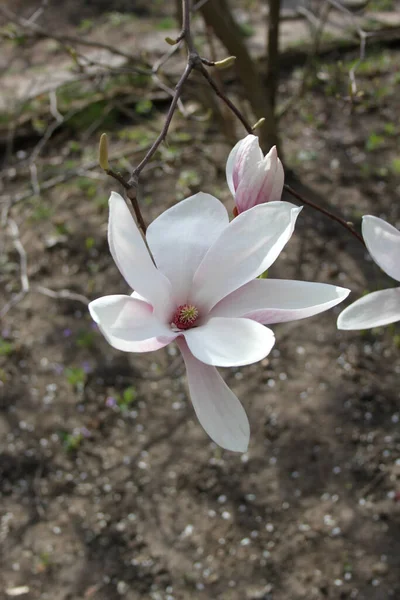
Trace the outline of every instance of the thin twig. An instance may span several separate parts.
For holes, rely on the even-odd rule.
[[[56,291],[40,285],[32,287],[32,291],[35,291],[48,297],[55,299],[65,299],[70,300],[77,301],[87,306],[90,302],[88,298],[81,294],[73,292],[67,289],[63,289]]]
[[[199,68],[200,72],[215,92],[218,97],[223,101],[241,122],[248,133],[254,133],[251,125],[244,116],[241,112],[225,94],[219,88],[202,63]]]
[[[28,29],[32,31],[32,33],[39,37],[48,39],[49,38],[64,44],[69,44],[80,45],[88,47],[103,49],[108,51],[113,54],[123,57],[131,62],[135,62],[135,57],[118,49],[108,44],[102,42],[86,40],[86,39],[78,37],[66,35],[60,35],[56,33],[50,33],[45,29],[36,23],[19,16],[15,13],[4,6],[0,6],[0,13],[9,20],[17,24],[24,29]]]
[[[28,274],[27,255],[26,251],[22,243],[18,226],[14,220],[9,218],[7,222],[13,244],[18,253],[20,261],[20,272],[21,290],[4,305],[0,312],[0,318],[2,318],[30,292],[34,291],[54,299],[64,299],[76,301],[89,305],[89,300],[84,295],[65,289],[55,291],[40,285],[31,286]]]
[[[19,229],[16,223],[13,219],[8,219],[8,225],[13,244],[18,253],[20,261],[20,272],[21,290],[7,303],[3,307],[0,312],[0,318],[3,318],[9,310],[23,299],[30,290],[30,286],[27,271],[27,255],[24,247],[20,239]]]
[[[283,188],[290,194],[298,200],[304,204],[309,206],[333,220],[340,224],[355,237],[365,246],[365,243],[362,237],[354,228],[351,223],[348,222],[326,209],[320,206],[305,198],[286,183]]]

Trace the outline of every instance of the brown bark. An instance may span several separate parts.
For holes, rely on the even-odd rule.
[[[240,27],[233,17],[227,0],[210,0],[201,7],[201,11],[207,24],[212,27],[216,35],[227,49],[229,54],[236,56],[235,69],[242,84],[253,111],[257,119],[265,117],[265,123],[257,130],[262,148],[266,151],[278,142],[277,127],[269,101],[267,91],[260,74],[246,47]]]
[[[276,101],[279,79],[279,30],[280,18],[281,0],[268,0],[269,8],[268,26],[267,47],[267,67],[266,82],[268,102],[272,112],[275,117]]]

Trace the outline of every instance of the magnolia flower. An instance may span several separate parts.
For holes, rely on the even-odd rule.
[[[287,202],[274,202],[253,207],[229,223],[227,211],[221,202],[209,194],[199,193],[181,202],[164,212],[148,227],[146,238],[153,260],[123,198],[112,192],[110,199],[109,246],[116,264],[128,284],[135,292],[131,295],[115,295],[105,296],[91,302],[88,310],[107,340],[114,348],[128,352],[154,351],[176,340],[185,362],[191,399],[199,421],[212,439],[222,447],[235,451],[246,451],[249,439],[249,424],[244,410],[239,401],[220,376],[216,368],[246,365],[263,359],[271,351],[275,340],[273,332],[263,325],[307,317],[325,311],[347,297],[348,290],[329,285],[294,281],[257,279],[275,260],[292,235],[296,219],[301,209]]]
[[[284,173],[282,164],[277,154],[276,146],[272,147],[268,154],[264,158],[257,137],[253,135],[248,135],[236,144],[230,153],[226,166],[226,175],[229,188],[235,199],[236,213],[239,214],[258,204],[280,200],[282,194],[284,179]]]
[[[373,292],[357,300],[343,311],[339,316],[337,323],[338,329],[349,330],[355,330],[371,328],[386,325],[400,320],[400,287]],[[367,214],[362,220],[362,232],[365,243],[370,254],[375,263],[388,275],[394,279],[400,282],[400,232],[394,227],[379,218]]]

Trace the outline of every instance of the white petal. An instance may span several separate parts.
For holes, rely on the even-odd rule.
[[[237,398],[222,379],[215,367],[209,366],[199,361],[192,355],[183,338],[178,338],[177,342],[185,362],[191,400],[200,423],[214,442],[225,449],[238,452],[246,452],[249,443],[250,429],[245,411]]]
[[[265,164],[263,160],[250,165],[240,181],[236,191],[235,202],[239,214],[248,210],[257,205],[268,201],[268,197],[262,193],[263,186],[267,176],[265,169]]]
[[[349,306],[338,316],[337,327],[344,330],[358,330],[371,328],[386,325],[400,320],[400,287],[373,292],[359,299]]]
[[[297,217],[301,209],[288,202],[270,202],[272,203],[258,205],[241,214],[231,222],[207,253],[195,274],[193,282],[193,288],[189,299],[204,315],[219,301],[233,291],[255,278],[267,269],[274,262],[285,245],[292,235]]]
[[[131,288],[135,290],[152,305],[161,318],[168,320],[173,312],[171,285],[167,278],[162,273],[156,269],[138,229],[124,200],[119,194],[112,192],[110,199],[110,210],[108,234],[110,250],[115,262],[123,276]]]
[[[369,215],[365,215],[362,221],[362,234],[368,250],[376,264],[391,277],[400,282],[400,233],[396,228],[379,218]]]
[[[258,204],[274,201],[279,201],[281,198],[284,180],[284,173],[282,164],[278,157],[275,145],[261,162],[251,164],[244,174],[236,190],[235,201],[239,214]]]
[[[250,165],[255,164],[263,159],[263,154],[259,146],[258,137],[251,134],[249,134],[235,145],[229,155],[226,166],[226,177],[229,188],[233,196],[235,196],[235,192],[243,175]]]
[[[270,190],[269,197],[269,201],[280,201],[282,194],[284,182],[284,171],[283,166],[281,161],[278,156],[277,160],[273,181],[272,189]]]
[[[275,339],[273,332],[259,323],[246,318],[223,318],[217,317],[209,320],[205,325],[193,328],[184,332],[184,336],[190,350],[196,358],[207,364],[222,367],[228,367],[248,365],[263,359],[268,355],[274,345]]]
[[[166,337],[152,338],[137,342],[122,340],[111,335],[100,326],[99,327],[100,330],[109,344],[117,350],[132,353],[152,352],[161,349],[170,343],[175,340],[176,335],[174,333],[174,337]]]
[[[331,308],[345,299],[348,295],[350,290],[332,285],[321,283],[285,280],[265,279],[256,279],[243,286],[219,302],[210,312],[209,317],[246,317],[264,324],[283,322],[301,319],[315,315]]]
[[[146,237],[158,269],[168,278],[172,285],[173,294],[176,304],[184,304],[187,300],[187,295],[193,279],[194,274],[205,254],[229,223],[229,219],[226,209],[220,201],[211,195],[201,192],[180,202],[160,215],[148,228]]]
[[[155,351],[166,346],[175,339],[176,335],[175,333],[171,336],[167,337],[153,338],[147,339],[139,342],[122,340],[113,336],[99,325],[100,330],[109,344],[116,349],[125,352],[135,353]],[[136,292],[132,292],[131,297],[144,301],[146,300]]]
[[[89,304],[89,310],[93,319],[107,336],[126,342],[139,342],[157,337],[171,337],[173,340],[175,336],[171,329],[163,323],[156,317],[150,304],[134,298],[130,296],[118,295],[111,295],[96,299]]]

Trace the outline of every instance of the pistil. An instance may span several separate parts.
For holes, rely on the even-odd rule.
[[[193,305],[187,304],[178,306],[172,319],[172,325],[181,330],[185,330],[189,329],[194,326],[199,316],[199,312],[197,308]]]

